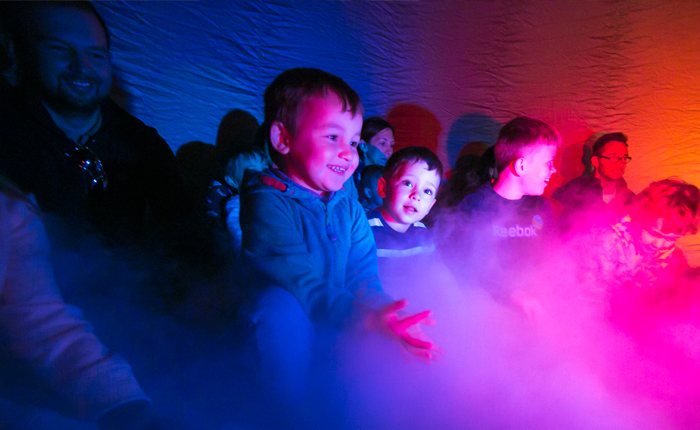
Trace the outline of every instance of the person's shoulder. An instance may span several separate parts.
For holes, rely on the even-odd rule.
[[[566,184],[562,185],[559,189],[566,191],[573,188],[584,187],[589,187],[594,185],[600,181],[592,174],[583,174],[566,183]]]
[[[563,203],[563,201],[571,198],[580,198],[581,192],[592,192],[600,188],[602,193],[602,188],[600,184],[600,180],[593,175],[584,174],[570,181],[556,189],[551,197]]]
[[[293,192],[291,183],[283,177],[279,175],[272,169],[266,169],[263,171],[254,171],[248,170],[245,175],[244,182],[240,189],[240,195],[244,198],[251,195],[260,194],[268,194],[280,196],[291,196]]]
[[[271,170],[269,169],[262,172],[256,172],[246,175],[246,180],[240,190],[240,222],[242,227],[254,224],[274,225],[298,218],[301,213],[298,200],[292,197],[293,191],[288,183],[282,178],[277,177]]]
[[[320,197],[313,195],[307,190],[299,186],[278,170],[268,168],[261,172],[247,171],[245,176],[244,183],[240,190],[241,202],[241,207],[261,206],[270,207],[275,206],[281,208],[285,211],[296,211],[295,207],[313,211],[318,211],[320,206],[318,202]],[[255,208],[255,211],[260,212],[262,208]]]
[[[566,196],[570,193],[571,189],[576,187],[576,182],[580,177],[572,180],[558,187],[552,194],[552,198],[553,198],[559,201],[566,198]]]
[[[500,197],[492,188],[491,184],[487,183],[479,188],[476,192],[468,195],[457,205],[459,211],[468,214],[472,214],[477,213],[496,204],[496,203]]]
[[[97,140],[117,140],[121,147],[133,152],[138,153],[143,157],[147,157],[152,162],[174,162],[174,153],[168,144],[155,128],[147,125],[142,121],[118,105],[110,99],[106,99],[101,105],[103,125],[95,136]]]
[[[488,191],[487,187],[491,186],[488,184],[483,184],[476,192],[466,195],[458,205],[459,208],[469,207],[469,206],[473,205],[482,201],[488,197]]]
[[[144,122],[127,111],[109,98],[102,102],[100,107],[102,111],[104,125],[111,127],[114,126],[129,126],[141,130],[151,130],[155,132],[155,128],[147,126]]]
[[[627,183],[624,178],[620,178],[619,183],[618,181],[619,186],[617,188],[618,192],[621,194],[624,199],[628,199],[635,196],[636,194],[628,187]]]
[[[144,122],[118,105],[112,99],[106,99],[101,106],[103,118],[103,126],[111,133],[120,133],[131,136],[139,136],[142,140],[147,139],[168,145],[158,132],[157,129],[144,123]]]
[[[382,215],[378,208],[372,210],[368,212],[366,216],[368,220],[371,227],[382,227],[384,224],[384,220]]]

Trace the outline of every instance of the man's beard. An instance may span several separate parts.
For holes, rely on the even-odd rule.
[[[108,97],[103,96],[96,92],[90,97],[77,97],[69,91],[62,89],[54,92],[44,91],[41,95],[42,98],[56,113],[73,115],[90,114],[94,113],[99,107],[102,102]]]
[[[70,80],[72,76],[60,76],[60,83],[57,87],[53,88],[48,87],[39,80],[34,80],[33,90],[37,93],[47,106],[57,113],[63,115],[77,116],[93,114],[98,109],[100,105],[109,95],[109,91],[104,92],[103,88],[105,84],[104,80],[98,77],[81,77],[78,79],[90,81],[92,86],[91,91],[85,94],[75,94],[79,91],[73,91],[65,81]]]

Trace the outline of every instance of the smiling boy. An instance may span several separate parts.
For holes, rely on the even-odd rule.
[[[552,231],[553,216],[549,201],[541,197],[555,169],[554,159],[562,138],[555,129],[542,121],[528,117],[517,117],[501,128],[495,147],[496,165],[499,175],[494,184],[487,183],[475,193],[467,196],[458,206],[464,222],[458,257],[453,253],[447,257],[453,260],[452,266],[463,273],[465,265],[465,252],[470,264],[466,265],[482,284],[497,297],[508,296],[519,281],[528,279],[523,272],[529,270],[540,254],[543,238]]]
[[[358,201],[350,197],[342,188],[358,165],[357,147],[362,126],[362,105],[357,93],[341,79],[317,69],[300,68],[286,71],[277,77],[265,92],[265,120],[270,126],[269,142],[273,160],[278,168],[268,169],[249,178],[242,191],[240,221],[243,234],[242,258],[254,291],[242,311],[265,370],[277,374],[271,376],[289,387],[299,383],[309,360],[310,348],[318,325],[341,329],[363,321],[366,328],[386,334],[398,340],[420,356],[430,358],[434,344],[410,336],[406,330],[427,318],[428,312],[401,319],[395,313],[405,306],[405,301],[396,302],[384,292],[378,278],[375,244],[362,207]]]

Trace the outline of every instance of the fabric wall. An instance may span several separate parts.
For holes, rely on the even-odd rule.
[[[154,2],[107,2],[96,4],[111,29],[114,62],[119,83],[114,97],[146,123],[157,128],[174,149],[194,139],[214,143],[219,122],[230,109],[245,109],[262,121],[262,92],[275,76],[287,68],[305,66],[320,68],[343,77],[363,98],[367,115],[386,115],[397,128],[397,146],[419,143],[437,150],[443,161],[453,165],[460,148],[469,141],[493,142],[500,126],[516,115],[533,115],[559,128],[565,142],[555,161],[558,170],[547,193],[581,173],[582,145],[597,133],[621,131],[629,135],[631,162],[625,175],[632,190],[641,191],[650,181],[675,176],[700,186],[700,146],[700,1],[570,1],[542,0],[535,2],[496,0],[492,1],[352,2],[254,2],[250,1]],[[680,241],[694,265],[700,264],[700,239],[695,237]]]

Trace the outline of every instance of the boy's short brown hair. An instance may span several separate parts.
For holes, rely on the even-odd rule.
[[[266,88],[264,95],[264,105],[265,121],[269,126],[275,121],[280,121],[293,137],[296,132],[297,122],[305,101],[316,95],[326,95],[330,90],[337,94],[343,105],[343,109],[350,112],[354,117],[357,113],[362,116],[364,112],[359,95],[344,81],[340,78],[331,74],[315,68],[297,68],[284,71]]]
[[[437,170],[439,182],[443,176],[443,166],[436,154],[427,148],[419,146],[411,146],[402,149],[392,154],[388,160],[384,170],[384,178],[388,183],[398,171],[402,165],[422,161],[426,162],[429,171]]]
[[[698,211],[700,204],[700,190],[694,185],[675,179],[667,179],[654,182],[634,197],[628,209],[632,221],[640,224],[644,229],[654,228],[658,219],[662,219],[663,223],[661,227],[662,233],[682,235],[698,233]]]
[[[512,120],[502,127],[499,133],[495,148],[496,168],[499,173],[506,169],[511,162],[516,159],[524,156],[524,150],[540,141],[547,142],[548,145],[555,145],[559,147],[561,143],[561,137],[557,130],[548,124],[540,120],[533,118],[524,116],[520,116]]]

